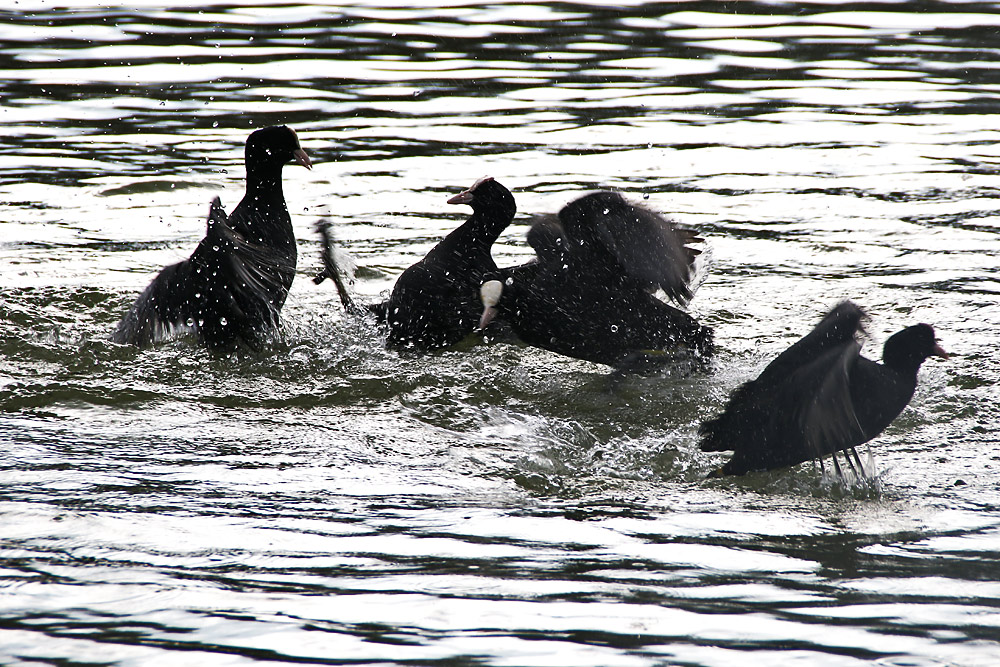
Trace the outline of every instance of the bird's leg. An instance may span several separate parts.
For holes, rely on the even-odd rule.
[[[858,470],[846,451],[845,450],[841,450],[844,456],[845,460],[854,474],[855,480],[860,480],[860,476]]]
[[[836,451],[831,456],[837,476],[844,482],[844,476],[838,460],[836,456]]]
[[[860,471],[864,474],[865,470],[861,460],[855,447],[850,447],[850,451],[854,458]]]

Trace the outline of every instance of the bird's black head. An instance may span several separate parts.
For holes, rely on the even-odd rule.
[[[512,218],[516,211],[516,205],[513,197],[509,190],[491,177],[487,176],[476,181],[471,187],[447,200],[451,204],[467,204],[471,206],[474,212],[478,214],[489,211],[494,212],[503,217]]]
[[[883,351],[883,360],[886,365],[900,370],[911,369],[916,370],[929,356],[938,356],[947,359],[949,355],[938,345],[934,330],[929,324],[918,324],[909,327],[893,335],[886,341]]]
[[[526,237],[528,244],[534,249],[539,260],[548,262],[555,261],[562,261],[566,248],[565,233],[556,216],[547,216],[534,223],[529,230]]]
[[[245,156],[248,167],[253,166],[259,166],[280,167],[293,160],[311,170],[311,161],[300,145],[297,135],[292,129],[282,125],[259,129],[250,134],[246,143]]]

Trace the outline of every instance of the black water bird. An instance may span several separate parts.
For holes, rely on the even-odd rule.
[[[489,176],[475,182],[471,187],[448,200],[449,204],[469,204],[474,211],[471,217],[437,244],[423,259],[406,269],[398,278],[386,304],[371,309],[377,316],[381,313],[388,328],[387,342],[391,347],[408,348],[425,351],[449,346],[459,342],[476,328],[481,310],[478,293],[484,274],[498,269],[491,255],[492,245],[514,217],[516,208],[513,196],[505,187]]]
[[[712,475],[742,475],[749,471],[772,470],[831,455],[839,473],[836,452],[842,452],[850,465],[848,450],[861,465],[855,447],[879,435],[907,406],[915,391],[919,367],[930,356],[948,357],[937,343],[933,328],[926,324],[913,325],[891,336],[883,346],[883,364],[861,357],[857,335],[863,332],[864,310],[846,300],[832,309],[810,333],[775,358],[756,379],[743,384],[732,393],[722,414],[700,425],[702,451],[734,451],[734,456]]]
[[[311,163],[293,130],[283,125],[256,130],[248,137],[245,148],[246,194],[228,217],[217,197],[212,203],[205,237],[187,260],[165,267],[141,294],[111,336],[114,342],[144,347],[184,331],[193,331],[204,345],[211,348],[222,348],[238,342],[257,348],[265,334],[278,326],[280,312],[294,277],[297,255],[294,233],[282,190],[282,167],[291,160],[311,170]]]
[[[671,360],[671,353],[684,348],[703,361],[713,353],[712,330],[698,323],[693,317],[654,295],[658,288],[681,306],[692,298],[691,283],[697,250],[687,244],[700,240],[693,233],[613,192],[603,191],[583,196],[565,206],[556,217],[549,216],[536,222],[528,233],[528,242],[536,250],[536,258],[527,264],[501,269],[490,275],[481,290],[482,313],[479,327],[485,329],[495,318],[506,323],[523,342],[564,355],[608,365],[624,371],[652,370]]]

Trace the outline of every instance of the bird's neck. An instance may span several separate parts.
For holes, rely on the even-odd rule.
[[[887,342],[883,349],[883,364],[887,367],[892,369],[901,376],[915,379],[919,369],[926,358],[899,344],[891,338]]]
[[[259,168],[247,174],[247,187],[245,197],[229,217],[234,229],[244,235],[248,240],[288,251],[294,251],[294,237],[290,218],[283,194],[281,178],[281,166],[274,168]]]
[[[283,203],[282,178],[282,165],[276,165],[264,164],[247,171],[247,195],[261,195],[257,198],[263,199],[265,195],[270,198],[275,199]]]
[[[897,373],[904,380],[911,381],[915,384],[919,369],[922,364],[922,360],[907,358],[896,359],[892,358],[887,359],[883,358],[883,364]]]
[[[476,212],[462,225],[449,234],[440,244],[446,250],[463,248],[469,251],[489,254],[491,248],[511,220],[500,213],[488,212],[490,213]]]

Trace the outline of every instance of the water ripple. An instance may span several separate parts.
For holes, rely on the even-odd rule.
[[[0,157],[0,505],[4,528],[0,546],[0,655],[19,663],[193,663],[622,665],[763,663],[990,665],[997,651],[997,423],[997,152],[995,3],[712,4],[563,2],[551,4],[223,2],[215,5],[22,1],[0,13],[0,82],[4,90]],[[468,214],[445,201],[485,173],[511,187],[521,213],[493,250],[500,265],[527,261],[526,223],[588,190],[611,187],[700,231],[707,246],[694,314],[715,328],[720,352],[712,367],[609,383],[599,367],[492,340],[424,357],[385,350],[378,328],[343,315],[328,285],[311,284],[320,264],[315,219],[333,221],[338,243],[359,267],[352,287],[367,301],[384,296],[397,275]],[[808,466],[733,480],[704,480],[720,459],[697,450],[697,426],[839,299],[854,298],[873,314],[865,349],[873,357],[889,334],[918,320],[933,323],[952,360],[926,364],[912,406],[872,445],[873,482],[845,485]],[[110,343],[109,332],[154,271],[187,255],[201,237],[212,196],[232,207],[243,194],[242,145],[249,130],[278,122],[295,127],[316,168],[285,170],[284,187],[299,244],[299,272],[283,313],[284,331],[258,354],[211,355],[184,338],[144,352]]]

